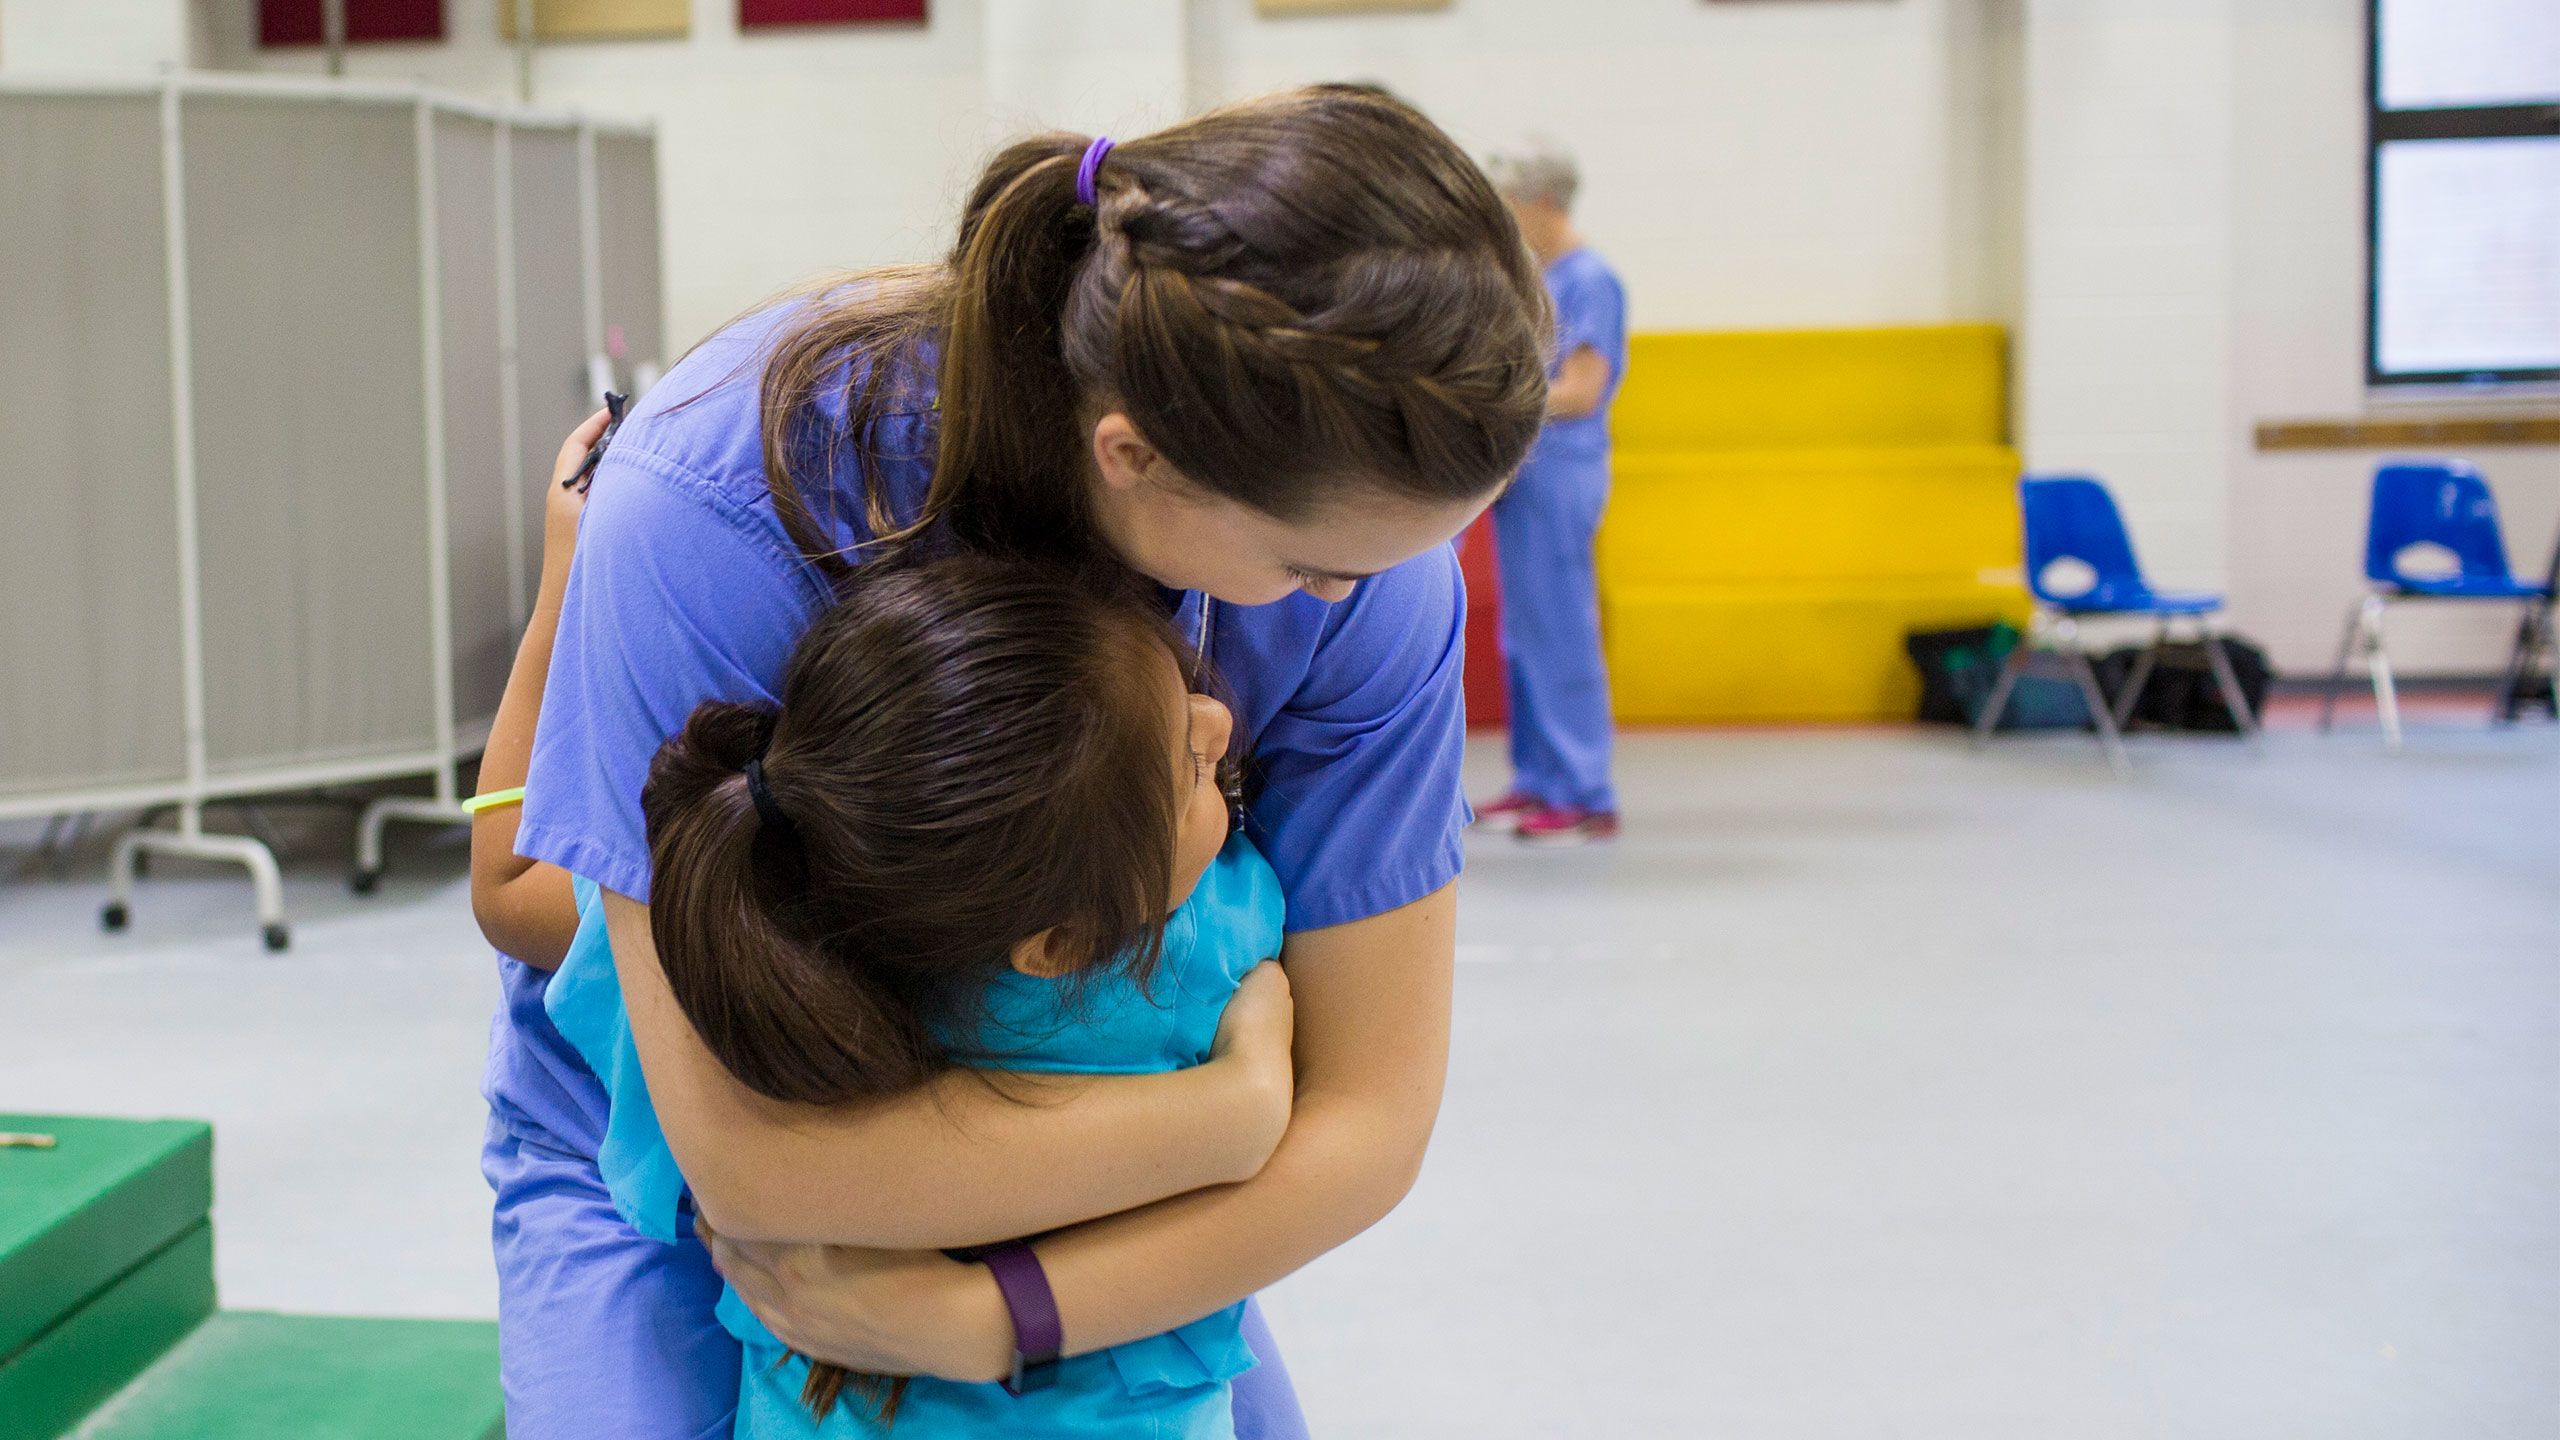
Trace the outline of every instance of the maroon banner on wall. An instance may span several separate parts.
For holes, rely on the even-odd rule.
[[[444,38],[443,0],[346,0],[347,39],[351,43],[440,40]],[[259,0],[259,44],[263,47],[315,46],[325,43],[322,0]]]
[[[739,23],[742,29],[785,26],[866,23],[923,23],[927,18],[927,0],[739,0]]]

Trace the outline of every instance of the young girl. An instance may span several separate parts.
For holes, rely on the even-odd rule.
[[[794,649],[778,708],[706,702],[657,756],[644,797],[656,878],[656,945],[675,1000],[713,1055],[756,1092],[785,1103],[845,1105],[908,1091],[961,1064],[1009,1093],[1045,1074],[1148,1073],[1202,1065],[1228,1045],[1219,1021],[1240,984],[1281,947],[1280,886],[1258,851],[1231,827],[1221,772],[1233,730],[1230,711],[1193,687],[1199,663],[1155,612],[1059,567],[965,556],[866,567]],[[991,1435],[1233,1436],[1228,1381],[1254,1366],[1236,1305],[1158,1336],[1063,1360],[1036,1390],[925,1379],[843,1394],[844,1373],[792,1355],[731,1295],[718,1313],[745,1348],[736,1435]],[[641,1233],[672,1246],[691,1228],[682,1182],[648,1102],[593,884],[573,881],[574,900],[512,851],[515,808],[490,806],[474,832],[492,919],[501,929],[543,927],[570,938],[545,1000],[553,1022],[607,1085],[611,1107],[600,1163],[618,1211]],[[1285,981],[1262,973],[1242,1060],[1285,1097]],[[518,664],[494,739],[502,772],[528,738],[543,683],[538,664]],[[579,496],[565,489],[553,499],[545,568],[565,567]],[[555,621],[542,609],[521,655],[547,655]]]
[[[1444,1077],[1463,804],[1458,573],[1446,543],[1491,501],[1527,450],[1545,409],[1546,298],[1509,212],[1467,156],[1424,117],[1373,90],[1319,86],[1236,104],[1129,141],[1049,134],[1005,147],[973,186],[946,261],[856,277],[745,319],[701,344],[633,409],[602,467],[566,590],[518,843],[527,856],[595,880],[656,1116],[717,1239],[668,1247],[641,1235],[616,1211],[597,1164],[608,1116],[607,1087],[549,1020],[543,993],[563,946],[508,943],[487,1081],[503,1357],[511,1427],[547,1440],[724,1434],[739,1390],[739,1347],[711,1315],[722,1275],[793,1348],[865,1371],[986,1381],[1007,1372],[1014,1335],[990,1272],[940,1250],[1035,1234],[1072,1351],[1150,1337],[1244,1298],[1375,1223],[1414,1181]],[[1152,584],[1184,636],[1204,633],[1260,778],[1250,828],[1286,894],[1297,1090],[1275,1150],[1263,1099],[1220,1067],[1050,1082],[1039,1105],[1017,1104],[962,1075],[858,1106],[783,1105],[740,1083],[691,1030],[661,968],[642,792],[651,759],[703,701],[771,702],[794,645],[883,531],[918,525],[966,550],[1103,567]],[[1303,1435],[1293,1396],[1247,1306],[1259,1365],[1234,1387],[1239,1435],[1265,1440]]]

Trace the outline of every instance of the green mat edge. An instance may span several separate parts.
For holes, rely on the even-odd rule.
[[[293,1436],[297,1440],[403,1440],[411,1436],[431,1436],[438,1440],[505,1440],[504,1408],[498,1377],[497,1327],[493,1321],[300,1315],[265,1311],[223,1311],[213,1314],[175,1349],[93,1414],[76,1432],[76,1440],[163,1440],[174,1435],[222,1440],[237,1436]],[[279,1430],[292,1419],[260,1411],[235,1408],[221,1415],[168,1406],[167,1388],[193,1385],[207,1372],[221,1373],[240,1354],[267,1348],[279,1334],[285,1343],[272,1345],[280,1358],[291,1362],[290,1342],[317,1336],[327,1340],[326,1353],[332,1357],[360,1353],[368,1339],[425,1338],[486,1352],[486,1417],[465,1411],[460,1421],[480,1425],[467,1435],[430,1421],[393,1430],[322,1425],[319,1417],[305,1415],[300,1429]],[[271,1376],[279,1371],[264,1369],[251,1373]]]
[[[0,1246],[0,1366],[13,1360],[63,1318],[92,1303],[179,1236],[207,1220],[212,1199],[211,1126],[197,1120],[144,1120],[0,1113],[0,1129],[57,1133],[65,1145],[79,1145],[110,1131],[146,1159],[88,1202],[58,1215],[14,1245]],[[49,1163],[58,1152],[0,1152],[0,1162]]]
[[[0,1440],[53,1440],[139,1376],[209,1316],[215,1305],[211,1224],[203,1220],[43,1333],[0,1366]]]

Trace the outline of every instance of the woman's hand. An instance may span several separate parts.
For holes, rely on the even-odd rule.
[[[1293,1105],[1295,1004],[1285,969],[1275,961],[1264,961],[1247,974],[1223,1014],[1213,1044],[1210,1065],[1228,1068],[1239,1085],[1240,1109],[1235,1137],[1243,1169],[1233,1178],[1240,1183],[1258,1174],[1285,1134]]]
[[[951,1260],[942,1253],[731,1240],[696,1222],[720,1273],[780,1341],[806,1357],[877,1375],[927,1375],[962,1382],[993,1382],[1010,1374],[1013,1340],[1010,1317],[990,1273],[983,1266]]]
[[[574,550],[579,521],[588,497],[584,490],[565,483],[579,472],[589,451],[602,435],[608,422],[608,411],[600,409],[575,428],[562,443],[546,496],[542,562],[543,584],[556,595],[566,580]]]
[[[997,1381],[1010,1372],[1013,1338],[1010,1317],[988,1271],[976,1264],[953,1261],[939,1252],[730,1239],[698,1217],[696,1225],[720,1272],[778,1339],[802,1355],[862,1372],[893,1375],[926,1374],[957,1381]],[[1240,1183],[1260,1171],[1288,1128],[1294,1079],[1291,1051],[1296,1012],[1286,973],[1277,962],[1265,962],[1249,972],[1221,1018],[1209,1068],[1229,1078],[1234,1096]]]

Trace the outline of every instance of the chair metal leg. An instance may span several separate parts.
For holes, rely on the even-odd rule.
[[[2155,635],[2150,645],[2138,653],[2113,708],[2113,719],[2119,731],[2127,728],[2138,700],[2154,671],[2158,655],[2167,638],[2165,623]]]
[[[2029,654],[2029,637],[2021,636],[2016,646],[2004,660],[1993,689],[1972,729],[1971,743],[1977,750],[1985,745],[2006,705]]]
[[[2537,663],[2544,665],[2549,689],[2549,700],[2555,722],[2560,722],[2560,628],[2555,628],[2555,600],[2546,599],[2538,603],[2532,611],[2536,626],[2535,649],[2522,668],[2516,683],[2520,686],[2532,672],[2532,666]],[[2510,704],[2510,719],[2521,713],[2521,706]]]
[[[2095,722],[2112,767],[2119,776],[2130,774],[2129,757],[2111,708],[2105,698],[2089,659],[2080,646],[2076,626],[2061,631],[2059,648],[2079,685]]]
[[[2523,608],[2511,654],[2497,690],[2492,711],[2493,724],[2512,724],[2520,718],[2526,702],[2520,692],[2536,666],[2545,662],[2545,651],[2553,649],[2553,602],[2546,600],[2527,600]],[[2555,654],[2550,675],[2554,718],[2560,721],[2560,654]]]
[[[2369,667],[2388,752],[2397,753],[2403,748],[2403,733],[2397,700],[2395,679],[2388,659],[2384,631],[2385,598],[2377,595],[2366,600],[2362,613]]]
[[[2261,733],[2257,718],[2252,712],[2230,660],[2223,636],[2216,630],[2208,628],[2203,637],[2203,642],[2222,697],[2242,737],[2255,745]]]
[[[2323,733],[2329,733],[2333,726],[2339,692],[2345,684],[2349,665],[2363,632],[2365,602],[2359,601],[2350,608],[2339,648],[2336,665],[2324,689],[2323,702],[2318,728]]]

